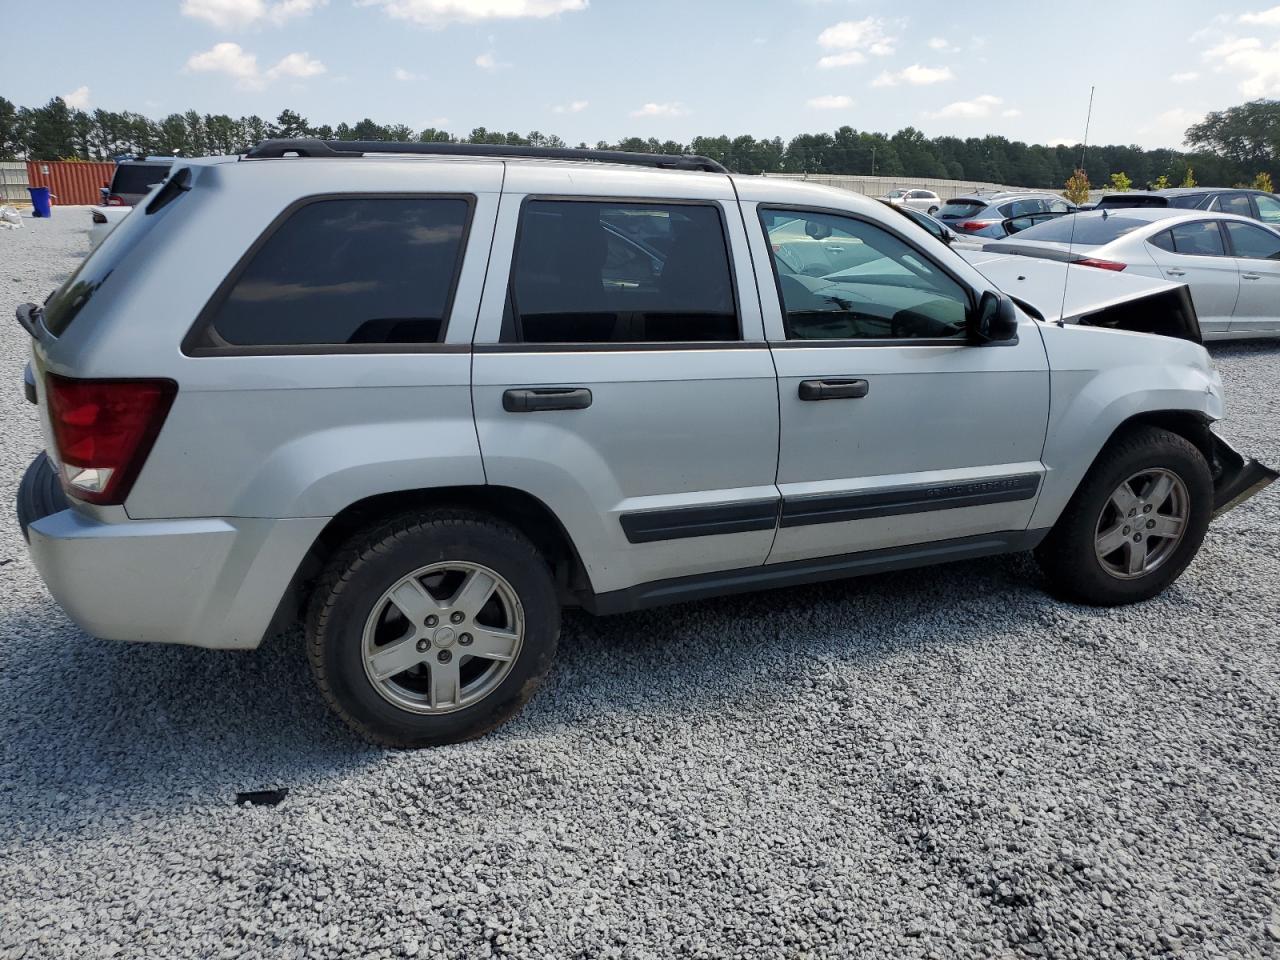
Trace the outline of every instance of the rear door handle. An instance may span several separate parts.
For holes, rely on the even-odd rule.
[[[1179,276],[1177,277],[1185,276],[1186,271],[1177,269],[1170,269],[1165,272],[1170,276]]]
[[[1262,279],[1261,274],[1251,273],[1242,274],[1242,279],[1247,280],[1258,280]]]
[[[822,379],[804,380],[799,383],[798,396],[803,401],[814,401],[834,399],[855,399],[865,397],[869,391],[869,382],[864,379],[841,378],[839,379]]]
[[[551,388],[527,388],[509,389],[503,392],[503,408],[508,412],[529,412],[555,410],[573,410],[584,409],[590,406],[593,398],[590,389],[583,387],[555,387]]]

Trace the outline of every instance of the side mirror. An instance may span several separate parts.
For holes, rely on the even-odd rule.
[[[970,340],[978,344],[1007,343],[1017,339],[1018,316],[1014,302],[1007,296],[988,290],[982,296],[976,313],[971,316],[969,326]]]

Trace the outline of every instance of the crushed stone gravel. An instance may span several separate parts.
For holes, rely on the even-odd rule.
[[[1027,557],[998,558],[597,620],[570,614],[551,679],[520,719],[480,742],[416,753],[378,751],[354,739],[325,709],[309,680],[297,637],[279,637],[246,654],[112,643],[83,636],[51,600],[28,559],[10,506],[21,471],[41,446],[35,409],[20,396],[27,337],[9,317],[17,302],[42,299],[86,251],[86,211],[56,207],[54,217],[0,235],[0,765],[0,957],[495,957],[600,958],[740,957],[1051,958],[1144,957],[1258,958],[1280,951],[1280,493],[1272,489],[1213,524],[1199,559],[1166,595],[1135,607],[1100,611],[1051,601]],[[1280,343],[1214,347],[1228,392],[1227,436],[1252,455],[1280,465]],[[235,805],[237,791],[288,788],[278,806]]]

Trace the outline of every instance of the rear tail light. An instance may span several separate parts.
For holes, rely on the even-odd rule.
[[[1124,263],[1094,258],[1080,258],[1072,261],[1072,264],[1092,267],[1117,272],[1125,270],[1128,265]]]
[[[110,206],[122,206],[127,205],[123,199],[119,196],[114,194],[109,194],[105,202],[105,205]]]
[[[972,220],[963,222],[959,224],[960,229],[968,231],[978,231],[994,225],[1002,221],[991,219],[993,220]]]
[[[63,485],[69,494],[88,503],[110,505],[123,503],[164,422],[178,388],[173,381],[160,379],[104,380],[77,380],[49,374],[46,381],[49,417],[62,471]]]

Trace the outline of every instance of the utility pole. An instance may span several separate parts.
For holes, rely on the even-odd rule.
[[[875,163],[876,147],[874,144],[871,149],[871,176],[874,177],[875,175]]]

